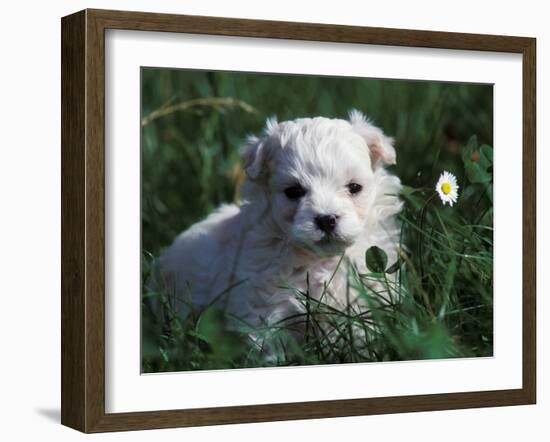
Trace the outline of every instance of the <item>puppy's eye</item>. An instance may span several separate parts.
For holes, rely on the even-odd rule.
[[[352,182],[347,185],[347,186],[350,193],[351,194],[353,195],[358,193],[362,190],[362,186],[359,184]]]
[[[295,184],[285,189],[284,192],[288,199],[295,200],[302,198],[306,193],[306,190],[300,185],[299,184]]]

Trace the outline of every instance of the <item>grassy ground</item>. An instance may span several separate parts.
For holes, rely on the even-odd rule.
[[[212,308],[197,312],[184,320],[175,316],[166,321],[154,315],[147,300],[160,294],[143,290],[142,329],[142,365],[145,372],[348,362],[401,360],[492,355],[492,275],[493,263],[492,226],[492,86],[449,83],[283,76],[157,69],[142,70],[142,279],[148,279],[154,260],[178,233],[203,217],[220,203],[236,200],[240,171],[237,150],[245,135],[260,131],[267,116],[276,115],[281,120],[314,115],[343,118],[352,107],[363,111],[396,140],[398,162],[393,171],[405,185],[402,196],[406,206],[401,216],[403,253],[399,263],[385,263],[382,255],[370,252],[369,275],[356,275],[351,282],[372,306],[368,313],[357,311],[333,312],[325,304],[312,301],[305,292],[295,294],[307,307],[307,336],[304,344],[297,345],[276,327],[264,331],[278,352],[267,360],[245,334],[223,331],[224,314]],[[461,189],[457,205],[444,207],[434,195],[434,185],[443,169],[456,174]],[[382,303],[366,282],[377,279],[402,302]],[[382,270],[390,270],[398,283],[386,279]],[[326,333],[328,321],[332,332]]]

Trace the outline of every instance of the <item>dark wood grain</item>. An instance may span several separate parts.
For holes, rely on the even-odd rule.
[[[486,51],[513,52],[522,52],[530,39],[523,37],[475,34],[369,27],[259,20],[149,13],[120,11],[88,10],[94,18],[101,21],[106,29],[118,29],[236,36],[345,43],[356,43],[382,45]]]
[[[536,267],[535,112],[536,46],[533,38],[393,29],[343,26],[113,11],[85,10],[62,19],[62,423],[85,432],[114,431],[314,418],[527,404],[534,404],[536,397],[535,306]],[[345,400],[111,414],[105,414],[105,123],[105,61],[104,34],[106,29],[119,29],[332,42],[520,53],[523,57],[523,385],[520,389]]]
[[[107,414],[91,432],[138,430],[154,428],[164,428],[244,423],[306,419],[330,418],[348,416],[371,415],[484,407],[493,407],[526,404],[530,403],[522,389],[512,390],[407,396],[360,399],[290,403],[247,406],[209,408],[185,410],[158,411],[130,413]]]
[[[105,159],[105,70],[104,27],[101,21],[93,18],[93,14],[86,10],[87,17],[86,24],[86,104],[87,108],[86,119],[86,210],[86,319],[87,323],[86,332],[87,357],[86,362],[87,370],[85,375],[87,390],[86,423],[86,431],[90,431],[98,425],[105,413]]]
[[[85,326],[85,243],[85,196],[84,191],[85,161],[84,157],[85,147],[85,54],[83,50],[85,38],[85,12],[80,12],[63,19],[61,56],[62,62],[62,111],[61,204],[62,258],[61,269],[62,277],[61,318],[62,322],[61,339],[61,350],[62,397],[61,420],[65,425],[84,430],[85,424],[86,392],[84,374],[86,369]]]
[[[523,311],[523,387],[530,399],[531,403],[536,403],[536,39],[531,39],[522,52],[523,56],[523,177]]]

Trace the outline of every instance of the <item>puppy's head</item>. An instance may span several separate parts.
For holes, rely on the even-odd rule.
[[[261,198],[269,204],[267,213],[293,245],[312,251],[321,256],[332,256],[340,253],[352,244],[364,230],[376,198],[377,170],[386,165],[395,163],[396,156],[392,140],[357,111],[352,111],[349,120],[331,119],[321,117],[300,119],[279,123],[273,119],[269,119],[261,137],[250,137],[243,150],[243,161],[250,191],[244,198],[251,200]]]

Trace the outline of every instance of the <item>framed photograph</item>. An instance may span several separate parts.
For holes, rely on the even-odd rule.
[[[535,300],[536,265],[535,38],[96,10],[87,10],[62,18],[62,423],[84,432],[97,432],[530,404],[536,401]]]

